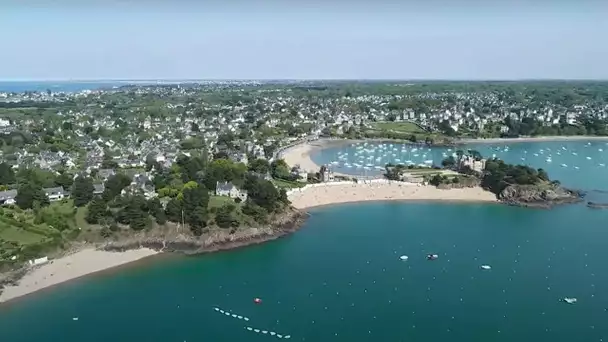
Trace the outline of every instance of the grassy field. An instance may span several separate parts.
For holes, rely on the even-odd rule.
[[[373,124],[374,128],[382,130],[387,130],[404,133],[420,134],[429,133],[418,125],[414,123],[410,122],[378,122]]]

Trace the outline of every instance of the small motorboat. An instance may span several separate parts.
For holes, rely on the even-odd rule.
[[[491,266],[487,265],[483,265],[482,264],[481,269],[486,270],[490,270],[491,268]]]
[[[427,260],[434,260],[438,259],[439,256],[436,254],[428,254],[427,256]]]
[[[578,301],[577,300],[576,298],[572,298],[566,297],[567,298],[563,298],[563,302],[570,304],[574,304]]]
[[[259,298],[254,298],[254,303],[257,304],[261,304],[262,302],[263,301]]]
[[[409,259],[409,257],[405,255],[401,255],[403,256],[400,256],[400,260],[405,261]]]

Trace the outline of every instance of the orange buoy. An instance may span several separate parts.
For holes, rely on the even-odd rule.
[[[255,304],[261,304],[262,302],[263,301],[259,298],[255,298],[254,301]]]

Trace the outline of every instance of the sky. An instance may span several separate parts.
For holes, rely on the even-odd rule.
[[[0,0],[0,31],[2,35],[0,54],[0,80],[45,80],[174,79],[376,79],[427,80],[608,79],[608,1],[582,0],[485,0],[400,0],[324,0],[226,0],[220,1],[162,0],[58,0],[52,1]]]

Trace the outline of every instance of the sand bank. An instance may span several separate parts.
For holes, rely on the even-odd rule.
[[[341,182],[310,185],[303,188],[290,191],[288,195],[293,206],[300,209],[326,205],[353,202],[396,200],[437,201],[455,201],[497,203],[496,196],[492,193],[484,190],[480,187],[444,190],[439,189],[433,186],[427,186],[403,182],[390,182],[386,180],[375,180],[364,183]]]
[[[122,252],[113,252],[101,251],[93,249],[87,249],[65,256],[33,269],[20,280],[17,286],[6,286],[0,295],[0,302],[4,302],[42,289],[51,286],[92,273],[100,271],[135,261],[159,253],[151,249],[144,248]]]
[[[318,172],[320,168],[310,157],[311,154],[319,150],[331,147],[347,145],[353,144],[360,141],[358,140],[336,139],[321,139],[303,143],[285,149],[278,155],[290,166],[300,165],[300,168],[308,172]]]

